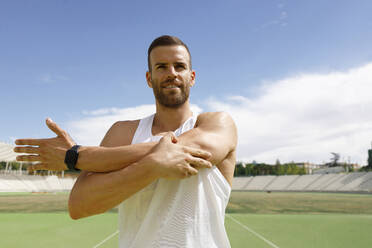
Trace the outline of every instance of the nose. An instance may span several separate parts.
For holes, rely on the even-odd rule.
[[[173,78],[177,77],[177,73],[173,65],[171,66],[169,66],[168,69],[168,77]]]

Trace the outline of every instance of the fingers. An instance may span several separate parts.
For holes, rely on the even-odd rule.
[[[40,146],[40,144],[46,139],[17,139],[16,141],[15,139],[15,144],[18,145],[25,145],[36,146]]]
[[[22,162],[35,162],[40,161],[41,157],[38,155],[19,155],[21,156],[17,156],[16,159],[17,161]]]
[[[211,158],[211,153],[207,151],[191,147],[189,147],[185,146],[184,148],[186,152],[193,156],[193,157],[197,157],[205,159],[207,159]]]
[[[54,132],[57,136],[63,136],[65,132],[64,131],[63,129],[62,129],[54,122],[49,118],[46,119],[46,124],[50,130]]]
[[[211,162],[208,161],[203,159],[191,156],[187,158],[186,161],[188,163],[195,168],[199,169],[202,168],[212,168],[212,166]]]
[[[13,150],[15,151],[13,152],[20,153],[37,154],[41,153],[40,152],[40,148],[39,147],[31,146],[26,146],[24,147],[15,147]]]
[[[192,176],[198,174],[198,170],[190,166],[188,169],[188,176]]]
[[[189,165],[186,168],[185,166],[176,177],[176,178],[185,179],[187,178],[198,174],[198,170]]]

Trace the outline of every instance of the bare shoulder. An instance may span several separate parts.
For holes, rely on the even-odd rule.
[[[225,136],[225,138],[231,142],[231,150],[235,149],[237,142],[237,128],[233,119],[228,113],[224,112],[206,112],[199,115],[197,120],[195,124],[195,128],[199,128],[201,130],[218,134]]]
[[[200,114],[199,113],[195,126],[197,127],[201,125],[204,126],[216,126],[232,127],[236,126],[232,118],[228,113],[224,112],[205,112]]]
[[[101,146],[111,147],[129,145],[131,144],[133,137],[138,126],[140,120],[132,120],[128,121],[119,121],[115,122],[107,132],[101,143]]]

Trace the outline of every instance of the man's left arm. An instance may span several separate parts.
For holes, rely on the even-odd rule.
[[[194,128],[184,133],[178,137],[178,143],[185,146],[197,148],[210,152],[212,155],[209,160],[212,164],[217,166],[218,168],[228,181],[231,184],[232,179],[235,166],[236,148],[237,144],[237,129],[235,124],[230,115],[224,112],[207,112],[199,115]]]

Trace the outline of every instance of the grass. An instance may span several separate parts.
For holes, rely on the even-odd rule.
[[[232,218],[258,233],[281,248],[329,248],[339,248],[354,247],[358,248],[371,247],[372,239],[372,195],[343,194],[303,193],[288,193],[240,192],[232,192],[225,222],[226,229],[233,248],[256,247],[254,248],[272,247],[261,239],[235,222]],[[7,193],[0,193],[0,247],[13,248],[32,247],[51,247],[55,248],[62,247],[93,247],[117,230],[117,214],[114,210],[108,213],[75,221],[70,219],[66,211],[68,194],[64,193],[54,194],[35,194],[25,193],[21,194]],[[116,235],[99,247],[101,248],[118,247],[118,236]]]
[[[71,220],[67,213],[2,213],[0,216],[0,231],[1,235],[0,242],[0,247],[9,248],[36,247],[41,248],[46,247],[61,248],[70,247],[68,248],[88,247],[92,247],[117,230],[117,214],[107,214],[95,216],[77,221]],[[112,245],[106,247],[117,247],[115,240],[111,240],[112,244],[108,243],[104,245]]]
[[[295,192],[274,192],[270,193],[260,192],[252,192],[234,191],[231,195],[229,204],[227,210],[228,213],[246,213],[269,214],[285,214],[304,213],[308,214],[327,213],[361,214],[372,214],[372,194],[356,194],[334,193],[307,193],[303,192],[299,193]]]
[[[231,214],[239,221],[272,242],[279,247],[294,248],[346,248],[350,247],[363,248],[371,247],[372,239],[371,233],[372,231],[372,215],[321,214],[312,215],[296,214]],[[235,223],[227,218],[226,221],[226,227],[232,247],[253,247],[258,248],[270,246],[257,237],[247,231],[245,232]]]

